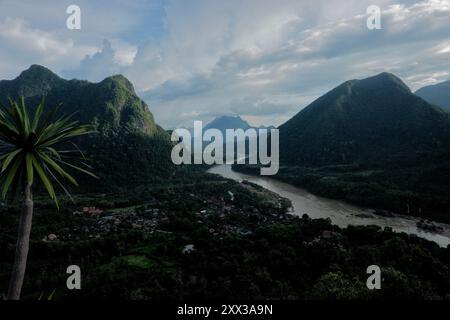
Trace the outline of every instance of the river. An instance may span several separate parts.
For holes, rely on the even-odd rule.
[[[435,223],[445,230],[440,234],[428,232],[417,228],[416,223],[420,220],[416,218],[400,215],[395,215],[392,217],[386,217],[375,215],[373,209],[363,208],[346,203],[342,201],[329,199],[314,195],[304,189],[264,176],[250,175],[233,171],[230,165],[217,165],[208,170],[208,172],[220,175],[226,178],[232,179],[240,182],[246,180],[255,183],[288,199],[292,202],[292,214],[301,216],[306,213],[312,218],[330,218],[333,223],[341,227],[345,227],[349,225],[376,225],[383,228],[387,226],[398,232],[404,232],[410,234],[414,234],[418,236],[435,242],[441,246],[445,247],[450,244],[450,225],[439,223]]]

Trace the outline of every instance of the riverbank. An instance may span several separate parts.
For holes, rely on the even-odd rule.
[[[317,168],[310,168],[295,166],[282,166],[275,178],[281,181],[306,189],[312,193],[325,197],[344,201],[361,206],[380,209],[400,214],[432,220],[450,224],[450,164],[443,164],[438,166],[426,167],[400,167],[385,168],[365,167],[356,165],[329,166]],[[250,165],[233,165],[234,170],[251,174],[259,174],[259,167]]]
[[[50,204],[37,203],[23,298],[33,300],[50,297],[54,300],[212,300],[231,301],[235,300],[354,299],[446,299],[450,294],[449,278],[450,248],[445,249],[432,242],[409,234],[393,232],[391,228],[382,228],[375,226],[349,226],[343,229],[331,223],[331,218],[313,219],[306,215],[298,216],[287,212],[289,203],[277,192],[253,182],[240,183],[212,174],[204,173],[194,180],[186,180],[184,184],[158,186],[150,184],[120,193],[74,195],[75,204],[64,203],[59,212]],[[13,257],[19,206],[0,209],[0,246],[5,249],[0,252],[0,288],[7,288]],[[68,290],[66,268],[74,263],[82,269],[82,290]],[[366,286],[368,265],[378,265],[382,270],[382,290],[369,290]],[[325,202],[317,202],[312,195],[305,194],[313,203],[325,206]],[[334,210],[341,205],[337,201]]]
[[[330,218],[332,223],[344,228],[350,225],[376,225],[382,228],[389,227],[398,232],[402,232],[415,235],[435,242],[444,247],[450,244],[450,226],[443,223],[435,223],[442,228],[442,233],[435,233],[424,230],[418,227],[419,218],[397,214],[392,214],[389,216],[384,216],[376,214],[376,210],[349,204],[343,201],[321,197],[313,194],[304,189],[292,185],[270,177],[257,175],[248,174],[232,170],[231,166],[227,165],[220,165],[209,169],[208,172],[218,174],[224,177],[238,181],[248,180],[291,200],[294,208],[293,214],[300,216],[307,214],[312,218]]]

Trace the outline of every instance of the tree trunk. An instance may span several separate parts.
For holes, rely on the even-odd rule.
[[[18,235],[14,262],[7,296],[7,300],[19,300],[23,283],[26,267],[28,251],[29,251],[29,242],[32,223],[33,207],[32,192],[31,187],[32,187],[31,183],[26,183],[24,190],[24,197],[18,230]]]

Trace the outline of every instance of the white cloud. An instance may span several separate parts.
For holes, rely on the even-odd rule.
[[[75,3],[81,7],[81,30],[67,30],[66,25],[67,16],[66,9],[69,5],[73,4],[73,0],[42,0],[38,2],[34,0],[0,0],[0,38],[1,42],[0,51],[0,68],[1,78],[13,78],[32,64],[43,64],[61,75],[66,70],[75,70],[86,56],[91,56],[102,51],[102,39],[108,39],[111,43],[114,50],[114,63],[120,67],[129,66],[133,61],[138,48],[123,38],[129,33],[134,33],[136,28],[144,21],[144,14],[150,13],[156,1],[137,0],[126,2],[118,0],[112,0],[107,2],[99,1],[79,0]],[[86,74],[83,78],[88,78],[90,74]],[[102,72],[106,75],[108,70]]]
[[[29,27],[27,22],[17,18],[11,18],[7,17],[2,21],[0,21],[0,41],[2,44],[0,48],[0,71],[4,77],[10,78],[17,76],[20,71],[26,68],[31,64],[37,63],[56,66],[60,68],[76,64],[83,56],[94,51],[96,47],[84,46],[76,46],[71,39],[58,37],[49,32]]]
[[[65,7],[72,2],[65,0],[58,2],[43,0],[38,7],[32,0],[20,1],[5,0],[0,3],[0,70],[2,78],[15,76],[32,63],[44,64],[57,72],[72,70],[68,75],[97,81],[114,73],[122,72],[143,92],[157,121],[168,127],[184,124],[189,125],[194,119],[207,120],[216,115],[228,113],[237,113],[256,122],[280,124],[314,99],[345,80],[369,76],[382,71],[390,71],[401,77],[414,89],[426,84],[447,80],[449,75],[448,58],[450,42],[450,5],[448,0],[379,0],[375,3],[382,8],[382,30],[367,30],[366,25],[366,7],[373,4],[373,0],[300,1],[296,0],[201,0],[133,1],[125,3],[118,0],[112,0],[107,5],[91,1],[79,0],[82,11],[82,30],[73,33],[65,29]],[[157,28],[152,21],[160,21]],[[103,39],[109,40],[102,46]]]
[[[289,3],[289,11],[283,11],[283,3],[271,12],[272,7],[259,18],[257,23],[252,20],[246,28],[235,28],[239,23],[230,24],[218,23],[228,26],[219,32],[226,41],[215,47],[209,57],[216,56],[215,64],[206,63],[201,67],[188,64],[191,51],[185,50],[184,62],[173,71],[164,51],[158,52],[161,58],[155,65],[156,69],[160,66],[168,70],[159,81],[153,81],[147,96],[158,119],[170,127],[192,119],[179,119],[173,116],[178,109],[196,111],[196,117],[207,118],[224,111],[232,111],[257,120],[266,117],[267,108],[272,109],[270,118],[276,125],[293,115],[314,98],[346,80],[365,77],[384,71],[392,72],[401,77],[414,89],[432,81],[442,81],[448,77],[448,63],[444,48],[439,48],[441,55],[437,55],[436,46],[450,40],[450,14],[448,1],[424,1],[419,3],[382,6],[383,30],[367,30],[365,8],[359,12],[348,7],[348,3],[344,4],[343,16],[324,6],[319,18],[309,18],[309,12],[317,12],[317,8],[311,11],[296,12],[297,5]],[[274,101],[276,96],[276,103],[268,103],[266,108],[257,108],[259,101]],[[196,25],[212,23],[214,16],[204,21],[195,18]],[[174,60],[182,53],[175,50],[167,56]],[[199,31],[201,36],[209,31],[206,29]],[[191,45],[197,45],[199,41],[193,41]],[[333,8],[343,8],[337,4]],[[279,21],[289,21],[285,25]]]
[[[440,49],[438,49],[440,50],[436,52],[439,54],[441,54],[450,53],[450,45],[448,45]]]
[[[115,49],[110,41],[104,38],[102,49],[91,55],[86,55],[77,67],[63,71],[63,75],[80,79],[85,79],[96,82],[100,81],[109,76],[122,73],[125,67],[129,66],[133,63],[136,52],[136,48],[121,41],[114,40]]]
[[[113,39],[111,40],[110,41],[111,45],[114,50],[114,62],[118,64],[120,66],[129,66],[133,63],[137,53],[137,47],[125,42],[118,39]]]

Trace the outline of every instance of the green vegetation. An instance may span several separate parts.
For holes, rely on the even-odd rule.
[[[74,159],[74,152],[78,153],[75,146],[75,150],[61,150],[61,146],[75,137],[86,135],[91,132],[91,126],[80,126],[77,121],[72,121],[70,116],[64,116],[57,119],[53,119],[56,109],[44,116],[44,100],[36,109],[32,118],[22,96],[19,104],[11,100],[9,107],[0,109],[0,153],[2,196],[4,201],[12,185],[13,193],[16,188],[21,188],[23,198],[18,231],[18,237],[15,256],[7,298],[9,300],[19,300],[26,268],[33,212],[33,184],[38,181],[35,177],[39,177],[42,184],[57,207],[58,202],[53,183],[57,182],[62,189],[70,196],[61,181],[67,181],[77,186],[77,181],[63,168],[69,168],[95,177],[92,173],[71,163]]]
[[[86,81],[61,79],[54,73],[42,66],[34,65],[13,80],[6,80],[0,81],[0,102],[6,102],[8,97],[17,98],[23,94],[27,105],[37,105],[45,95],[46,104],[52,106],[60,106],[58,113],[66,115],[74,113],[74,118],[83,124],[92,124],[98,133],[74,140],[86,156],[86,160],[100,179],[96,180],[71,172],[80,182],[81,188],[77,192],[100,192],[129,188],[143,183],[159,182],[173,176],[177,170],[170,160],[170,152],[172,145],[169,135],[153,121],[153,117],[146,104],[136,95],[132,84],[124,77],[120,75],[110,77],[98,83],[90,83]]]
[[[450,222],[449,206],[450,192],[450,113],[428,103],[412,93],[404,83],[392,74],[383,73],[377,76],[362,80],[347,81],[316,100],[280,127],[280,155],[281,167],[277,177],[285,181],[308,189],[318,194],[376,208],[392,210],[399,213],[430,217]],[[252,168],[241,167],[237,170],[252,171]]]
[[[34,65],[22,72],[20,76],[13,80],[6,80],[0,81],[0,103],[7,104],[7,98],[17,99],[24,95],[27,105],[37,105],[45,95],[47,104],[51,106],[61,105],[60,113],[67,114],[77,113],[76,117],[82,124],[95,123],[98,130],[102,132],[116,131],[122,127],[132,131],[138,131],[153,135],[159,131],[147,106],[135,93],[133,86],[126,78],[120,75],[109,77],[98,83],[91,83],[86,81],[61,79],[54,73],[42,66]]]
[[[45,186],[36,188],[33,227],[30,237],[30,253],[22,297],[31,300],[49,297],[53,299],[210,299],[450,299],[450,248],[440,248],[437,244],[415,237],[372,226],[341,229],[322,219],[314,220],[305,215],[301,218],[286,214],[290,202],[252,183],[238,183],[205,173],[202,167],[174,166],[170,160],[171,143],[168,134],[155,124],[144,102],[137,97],[130,82],[122,76],[110,77],[97,84],[75,80],[65,81],[41,66],[33,66],[16,79],[0,82],[0,101],[24,95],[27,105],[36,105],[44,95],[50,105],[61,105],[59,112],[66,114],[76,111],[75,120],[95,126],[97,133],[75,139],[99,180],[67,170],[80,185],[72,195],[59,197],[60,212],[45,194]],[[369,81],[349,82],[308,108],[281,128],[281,143],[289,145],[290,154],[281,153],[284,166],[280,169],[279,178],[329,196],[414,214],[447,213],[441,208],[448,208],[449,172],[447,147],[448,115],[413,96],[399,80],[389,75],[382,75]],[[0,206],[0,288],[7,288],[15,249],[16,228],[20,211],[19,203],[11,201]],[[366,286],[366,268],[373,264],[380,265],[383,273],[382,290],[369,291]],[[66,268],[73,264],[81,266],[82,290],[69,291],[66,287]],[[381,98],[380,106],[373,101]]]
[[[92,217],[75,215],[67,208],[59,214],[44,208],[37,209],[36,227],[33,231],[29,269],[24,289],[26,299],[36,299],[43,294],[47,296],[54,291],[53,299],[150,299],[154,300],[175,299],[227,300],[234,299],[337,299],[341,300],[358,299],[448,299],[450,295],[450,248],[444,249],[431,242],[419,238],[374,227],[349,227],[342,230],[323,219],[298,218],[280,213],[276,207],[253,202],[253,192],[260,192],[233,182],[226,182],[209,176],[201,183],[166,189],[152,188],[140,191],[142,207],[134,210],[139,220],[158,211],[159,221],[152,231],[140,229],[124,228],[97,235],[91,231],[77,240],[66,240],[63,235],[72,232],[72,227],[86,225],[92,230]],[[0,285],[5,283],[13,247],[11,245],[13,215],[0,225],[0,243],[5,249],[0,256]],[[83,290],[68,291],[65,286],[65,270],[69,264],[81,265]],[[369,291],[366,286],[366,267],[374,263],[382,268],[382,290]],[[237,199],[233,203],[229,199],[217,207],[211,205],[218,199],[226,196],[231,189]],[[54,241],[40,240],[49,232],[57,232],[60,240]],[[220,208],[233,205],[237,208],[220,219]],[[195,247],[192,252],[183,253],[183,248],[190,243]],[[120,200],[118,195],[105,195],[106,199]],[[253,205],[259,205],[258,214],[246,214],[256,209]],[[199,215],[204,208],[207,212]]]
[[[450,223],[450,163],[445,163],[432,166],[390,167],[380,167],[356,165],[325,166],[316,168],[295,166],[282,166],[275,177],[283,181],[306,189],[315,194],[330,198],[338,199],[376,209],[382,209],[402,214],[415,216]],[[257,175],[260,171],[259,167],[246,165],[233,165],[233,170]]]
[[[450,160],[450,114],[437,107],[431,105],[413,94],[402,81],[391,74],[384,73],[377,76],[362,80],[354,80],[346,82],[316,100],[280,127],[280,155],[282,164],[312,167],[317,167],[329,165],[357,165],[377,166],[384,165],[409,166],[413,164],[435,164]]]

